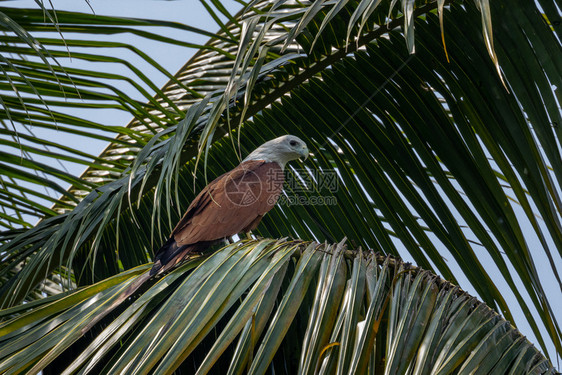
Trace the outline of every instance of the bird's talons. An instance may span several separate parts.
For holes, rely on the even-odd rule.
[[[247,232],[246,231],[246,236],[247,240],[258,240],[256,241],[262,240],[265,238],[263,237],[258,235],[254,235],[251,231]]]

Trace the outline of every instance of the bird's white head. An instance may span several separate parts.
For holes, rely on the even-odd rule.
[[[283,169],[287,162],[302,158],[306,159],[309,155],[309,151],[306,143],[296,136],[290,135],[285,135],[269,141],[263,144],[256,149],[245,158],[244,161],[253,160],[264,160],[267,162],[277,162]]]

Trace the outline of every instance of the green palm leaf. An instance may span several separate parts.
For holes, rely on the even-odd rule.
[[[555,373],[544,357],[507,322],[490,309],[458,288],[421,269],[409,266],[391,257],[379,256],[371,252],[346,251],[342,244],[330,246],[311,243],[264,240],[232,244],[214,253],[203,261],[197,257],[158,280],[105,327],[94,328],[95,337],[85,349],[78,340],[91,318],[104,309],[119,291],[124,289],[142,267],[80,290],[20,316],[0,326],[0,368],[7,373],[29,372],[91,373],[170,373],[176,370],[199,373],[239,373],[242,369],[252,374],[262,374],[269,370],[284,373],[405,373],[406,369],[415,373]],[[255,348],[254,356],[242,348]]]
[[[142,61],[184,87],[175,77],[145,53],[133,45],[123,43],[92,39],[92,35],[116,35],[129,33],[150,40],[197,49],[213,48],[169,38],[141,29],[146,26],[161,27],[210,36],[215,34],[195,28],[175,23],[102,16],[60,11],[56,13],[56,24],[45,18],[45,9],[21,9],[5,7],[1,9],[2,25],[8,31],[0,37],[2,78],[0,82],[3,92],[0,99],[3,109],[0,119],[3,147],[9,150],[2,158],[3,171],[2,175],[3,193],[0,203],[7,213],[24,211],[27,215],[25,225],[30,227],[32,219],[53,216],[52,199],[45,198],[41,193],[43,187],[65,197],[56,207],[56,211],[69,210],[86,193],[121,174],[129,164],[127,160],[161,128],[176,123],[183,115],[182,110],[160,90],[144,72],[125,59],[112,56],[117,49],[128,49],[135,59]],[[73,136],[83,142],[96,139],[114,144],[111,151],[120,150],[119,157],[113,157],[109,165],[107,155],[98,156],[82,151],[82,147],[68,146],[35,134],[37,129],[52,130]],[[67,113],[68,108],[85,109],[89,108],[114,109],[128,112],[142,123],[143,127],[108,126]],[[96,178],[79,178],[65,171],[62,163],[51,167],[35,165],[40,157],[83,165],[97,170]],[[73,61],[89,62],[111,66],[119,65],[130,73],[119,74],[71,67]],[[55,30],[64,35],[72,32],[73,38],[32,37],[32,33],[50,32]],[[13,222],[7,214],[4,224],[15,228],[23,223]],[[127,94],[120,89],[124,83],[132,85],[135,89]],[[26,181],[31,185],[20,186],[13,181]],[[109,51],[109,55],[99,54],[99,49]],[[74,187],[66,193],[68,183]],[[163,118],[153,114],[156,109]],[[160,101],[153,97],[155,92]],[[142,101],[133,98],[143,97]]]
[[[305,4],[254,1],[221,29],[162,91],[97,159],[116,161],[108,166],[92,165],[56,208],[65,211],[14,237],[11,232],[0,252],[7,255],[0,269],[0,277],[11,279],[3,286],[3,306],[11,306],[21,300],[60,265],[72,269],[76,284],[86,286],[148,261],[192,198],[204,186],[207,175],[213,177],[235,166],[242,155],[275,136],[290,132],[306,140],[315,155],[306,165],[291,169],[292,183],[287,188],[287,199],[296,197],[305,202],[322,201],[330,204],[284,204],[270,212],[259,229],[261,236],[306,238],[334,242],[346,237],[354,244],[386,254],[399,254],[451,281],[473,289],[483,301],[515,323],[527,323],[545,353],[552,347],[560,354],[562,333],[545,282],[561,284],[557,262],[560,258],[560,164],[558,128],[560,113],[555,87],[559,81],[560,49],[558,30],[549,25],[559,14],[551,5],[516,1],[505,8],[504,1],[451,4],[442,10],[443,2],[348,1]],[[313,371],[340,371],[353,361],[354,368],[366,369],[373,360],[355,352],[317,345],[327,338],[310,336],[306,342],[327,357],[322,363],[302,358],[302,366]],[[359,260],[348,294],[353,301],[337,312],[338,331],[329,337],[351,344],[364,287],[364,264]],[[186,357],[169,342],[154,355],[131,342],[137,353],[122,354],[135,359],[139,371],[153,368],[163,355],[174,352],[157,366],[171,370]],[[244,369],[249,360],[244,353],[254,345],[254,322],[241,330],[241,341],[232,358],[233,368]],[[390,355],[425,356],[417,348],[425,338],[414,335],[407,345],[400,341],[383,350]],[[251,371],[262,371],[278,342],[274,336],[266,341],[267,350],[252,360]],[[400,335],[429,317],[415,314],[408,326],[390,326]],[[115,99],[134,112],[143,106],[116,94]],[[319,176],[335,180],[336,190],[318,184]],[[61,70],[57,79],[70,91],[72,84]],[[495,329],[509,340],[503,325],[493,320]],[[440,365],[446,373],[455,359],[444,359]],[[28,265],[14,277],[12,271],[26,259]],[[424,301],[442,300],[426,289]],[[465,364],[468,370],[482,359],[476,356]],[[127,361],[116,358],[109,366],[126,366]],[[74,210],[68,211],[73,199],[81,200]],[[394,363],[391,371],[399,371],[403,363]],[[399,320],[401,304],[393,310]],[[380,306],[373,306],[372,321]],[[278,319],[289,319],[289,310]],[[94,182],[101,172],[104,181]]]

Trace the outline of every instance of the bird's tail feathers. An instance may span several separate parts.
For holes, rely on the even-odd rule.
[[[178,246],[172,236],[162,247],[156,254],[154,264],[150,271],[145,272],[132,281],[128,287],[120,293],[110,306],[92,318],[92,320],[82,330],[82,335],[89,330],[133,294],[148,280],[153,276],[159,274],[166,272],[182,261],[190,254],[197,252],[203,251],[210,246],[211,242],[201,242],[193,244]]]
[[[150,272],[151,276],[168,271],[182,261],[186,259],[188,255],[206,250],[213,242],[212,241],[206,242],[201,242],[178,246],[178,245],[172,236],[157,252],[154,261],[154,265]]]

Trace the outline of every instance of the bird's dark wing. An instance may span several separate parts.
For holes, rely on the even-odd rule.
[[[172,233],[172,236],[178,244],[183,245],[192,244],[204,241],[218,240],[237,233],[249,226],[258,216],[262,216],[272,208],[282,190],[284,179],[283,171],[277,163],[267,163],[263,161],[248,161],[242,163],[231,171],[224,174],[212,182],[199,194]]]
[[[283,188],[284,174],[278,163],[261,161],[245,161],[231,171],[220,176],[207,185],[192,202],[188,209],[172,233],[167,243],[156,253],[154,273],[173,259],[178,262],[179,255],[190,251],[198,245],[208,244],[243,231],[254,229],[265,213],[269,211],[275,204]]]

